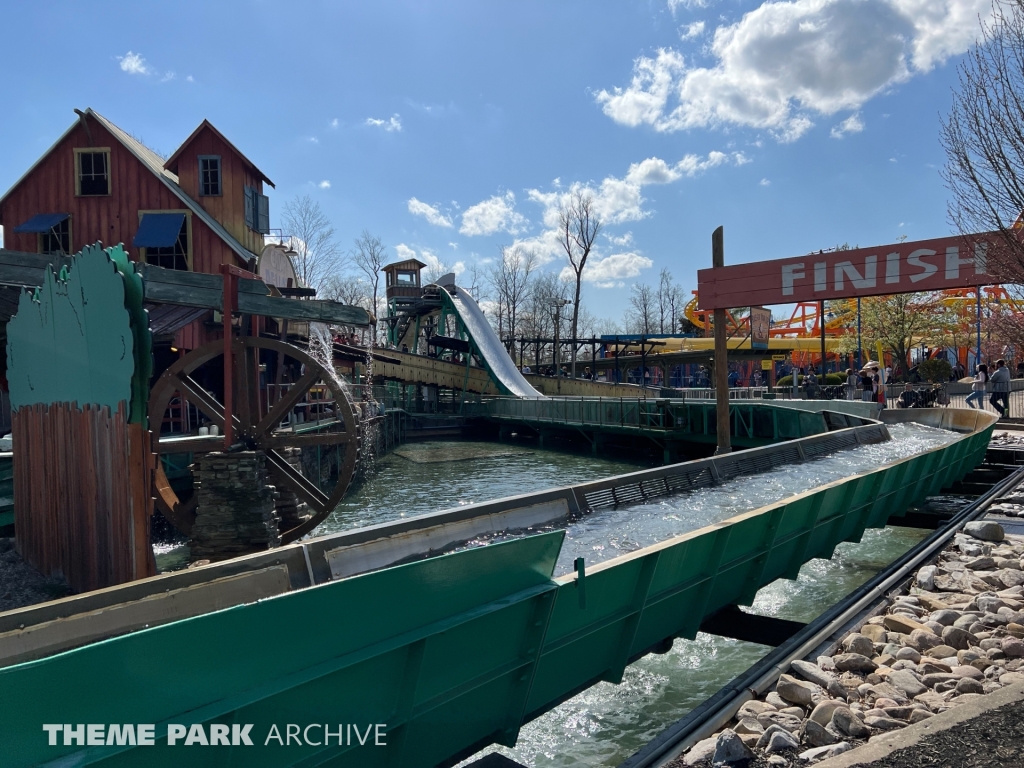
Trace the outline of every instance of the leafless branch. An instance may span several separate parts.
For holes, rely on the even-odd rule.
[[[949,220],[964,234],[998,231],[1000,243],[989,255],[990,272],[1005,280],[1019,281],[1024,275],[1024,246],[1012,226],[1024,209],[1024,0],[993,0],[993,20],[982,24],[982,38],[959,65],[959,85],[953,95],[953,105],[942,126],[941,141],[948,157],[943,177],[952,195],[948,208]]]

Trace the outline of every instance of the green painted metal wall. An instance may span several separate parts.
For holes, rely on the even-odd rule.
[[[540,400],[512,398],[492,398],[479,403],[467,403],[463,410],[468,415],[483,416],[494,420],[515,422],[541,426],[580,428],[600,432],[640,433],[649,436],[713,442],[717,440],[716,407],[713,403],[634,398],[555,398]],[[738,401],[730,404],[731,435],[739,446],[754,447],[828,432],[828,427],[824,413],[788,408],[779,405]],[[844,414],[834,414],[833,418],[848,419]]]
[[[667,638],[694,636],[704,616],[730,603],[750,604],[758,588],[780,577],[793,578],[807,559],[830,556],[838,542],[859,540],[865,528],[883,526],[889,516],[958,479],[983,459],[992,426],[947,446],[858,476],[843,480],[593,567],[580,585],[574,576],[551,578],[564,534],[554,532],[425,560],[130,634],[43,659],[0,670],[0,735],[4,766],[31,766],[63,759],[62,765],[159,766],[248,765],[431,766],[467,755],[490,743],[513,744],[521,724],[598,680],[618,681],[629,661]],[[43,723],[155,723],[158,745],[144,746],[48,746]],[[386,746],[264,744],[273,724],[284,737],[287,725],[386,723]],[[251,724],[254,746],[168,747],[164,739],[169,724]],[[322,740],[322,729],[312,729],[312,740]]]

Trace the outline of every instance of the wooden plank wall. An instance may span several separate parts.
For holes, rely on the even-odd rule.
[[[264,247],[264,236],[248,227],[245,222],[244,187],[249,186],[263,192],[262,179],[256,175],[242,157],[208,128],[203,128],[177,158],[175,167],[181,189],[204,208],[245,247],[258,255]],[[199,155],[215,155],[221,157],[222,185],[222,195],[205,197],[199,195]]]
[[[24,558],[46,576],[63,575],[72,589],[80,593],[156,574],[156,568],[150,544],[149,525],[152,497],[153,455],[149,449],[151,435],[138,424],[128,424],[124,403],[113,413],[107,408],[62,403],[19,408],[13,415],[15,524],[17,548]]]

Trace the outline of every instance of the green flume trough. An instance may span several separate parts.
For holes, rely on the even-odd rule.
[[[693,638],[704,617],[730,604],[750,605],[758,589],[779,578],[794,578],[805,561],[830,556],[841,541],[858,541],[866,528],[884,526],[890,516],[961,478],[982,460],[996,419],[989,414],[947,411],[894,414],[886,420],[922,419],[957,427],[963,434],[955,442],[862,474],[846,478],[586,569],[582,585],[575,574],[552,578],[564,533],[556,531],[396,566],[136,632],[0,670],[0,738],[5,766],[61,765],[158,766],[428,766],[450,764],[492,743],[513,745],[522,724],[600,680],[619,682],[629,662],[676,637]],[[156,744],[64,744],[62,728],[51,747],[44,724],[116,724],[153,724]],[[254,745],[205,746],[167,745],[169,725],[194,726],[208,739],[213,725],[246,727]],[[347,726],[357,725],[360,734],[380,723],[384,746],[373,745],[378,730],[361,745]],[[347,735],[323,745],[324,724]],[[278,744],[273,727],[285,741],[289,724],[300,728],[290,744]]]

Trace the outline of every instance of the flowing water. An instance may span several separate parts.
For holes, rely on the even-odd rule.
[[[615,766],[767,653],[768,647],[699,633],[694,641],[677,640],[668,654],[647,656],[629,667],[620,685],[601,683],[571,699],[523,728],[515,749],[495,749],[531,767]],[[356,483],[336,510],[315,532],[322,535],[487,500],[635,471],[641,464],[509,444],[437,441],[405,444],[395,452],[378,459],[375,473]],[[830,482],[945,444],[955,438],[952,433],[912,424],[890,426],[893,441],[849,449],[820,459],[623,509],[601,509],[569,525],[557,572],[567,572],[574,557],[582,555],[590,565]],[[760,590],[751,611],[798,621],[810,621],[925,537],[926,531],[891,527],[867,531],[859,544],[840,544],[831,560],[813,560],[804,565],[796,581],[778,581]],[[500,535],[472,543],[479,546],[499,539]]]
[[[493,748],[531,767],[615,766],[768,652],[769,647],[702,634],[692,641],[677,640],[669,654],[647,656],[628,668],[621,685],[599,683],[524,727],[515,749]],[[317,533],[329,533],[476,502],[636,470],[636,464],[494,443],[434,442],[409,444],[378,462],[378,473],[354,489]],[[574,558],[583,555],[588,563],[600,562],[818,486],[946,444],[956,437],[951,433],[914,424],[890,426],[893,441],[849,449],[816,460],[627,508],[599,510],[569,525],[556,572],[567,573]],[[810,621],[922,539],[925,531],[892,527],[867,531],[859,544],[842,543],[831,560],[814,560],[804,565],[796,581],[781,580],[761,589],[751,611],[798,621]],[[498,534],[469,544],[482,545],[506,538]]]
[[[488,442],[462,441],[426,441],[406,444],[377,460],[374,473],[354,485],[335,511],[315,532],[322,535],[424,514],[477,502],[612,476],[641,469],[648,465],[584,455]]]

